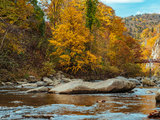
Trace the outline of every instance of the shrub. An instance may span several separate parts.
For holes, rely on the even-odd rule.
[[[48,61],[46,62],[45,63],[44,61],[43,66],[41,70],[41,76],[48,76],[55,73],[55,69],[54,71],[55,66],[52,62]]]

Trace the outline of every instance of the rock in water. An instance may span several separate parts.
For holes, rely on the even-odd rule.
[[[48,84],[43,82],[43,81],[40,81],[36,82],[36,83],[38,87],[42,86],[46,86]]]
[[[143,86],[155,86],[156,84],[151,80],[147,78],[143,79],[142,82]]]
[[[160,102],[160,88],[156,93],[156,98],[155,96],[156,102]]]
[[[148,118],[155,119],[160,119],[160,111],[156,111],[155,109],[155,111],[150,113],[148,116]]]
[[[31,93],[42,92],[48,92],[48,88],[46,87],[38,87],[40,88],[31,89],[27,91],[27,93]]]
[[[29,87],[37,87],[37,84],[33,83],[29,83],[25,84],[23,84],[20,86],[26,88]]]
[[[131,90],[136,87],[136,84],[132,82],[127,81],[129,80],[114,79],[111,79],[107,80],[99,82],[86,82],[79,80],[80,81],[75,81],[63,84],[61,84],[53,88],[49,91],[50,93],[67,94],[87,94],[104,93],[123,92],[127,92]]]

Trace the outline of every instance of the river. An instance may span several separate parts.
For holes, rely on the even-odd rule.
[[[155,92],[158,88],[135,88],[133,93],[125,93],[103,94],[95,94],[67,95],[49,94],[45,93],[27,94],[25,92],[26,89],[21,89],[9,87],[0,87],[0,119],[10,120],[30,120],[34,119],[43,120],[47,119],[60,120],[149,120],[147,117],[148,114],[153,111],[159,109],[159,104],[156,105],[155,97],[155,93],[147,94],[146,91],[150,90]],[[107,102],[101,103],[96,103],[100,100],[104,100]]]

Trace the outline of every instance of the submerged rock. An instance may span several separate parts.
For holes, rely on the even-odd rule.
[[[145,94],[150,94],[155,93],[153,91],[149,90],[145,92],[147,93]]]
[[[99,82],[87,82],[81,81],[83,80],[68,82],[70,83],[61,84],[53,88],[49,91],[50,93],[67,94],[87,94],[104,93],[121,92],[127,92],[131,90],[136,87],[136,84],[132,82],[126,81],[128,80],[114,79],[111,79],[107,80]]]
[[[18,104],[23,103],[22,101],[11,101],[10,103]]]
[[[38,87],[40,88],[31,89],[25,92],[29,93],[42,92],[48,92],[48,88],[46,87]]]
[[[155,111],[150,113],[148,116],[148,118],[156,119],[160,119],[160,111],[156,111],[155,109]]]
[[[24,118],[28,118],[33,119],[33,118],[38,119],[50,119],[54,117],[55,116],[48,114],[50,115],[45,114],[47,115],[23,115]]]

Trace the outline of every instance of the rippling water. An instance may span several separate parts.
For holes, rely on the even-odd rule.
[[[155,98],[155,94],[146,94],[146,91],[149,90],[156,91],[158,88],[138,88],[134,89],[135,93],[123,93],[105,94],[73,95],[62,95],[42,93],[36,94],[25,94],[25,89],[7,88],[0,88],[0,119],[7,119],[5,120],[12,119],[18,120],[24,119],[22,120],[29,119],[36,119],[40,120],[42,119],[65,120],[148,120],[147,115],[154,110],[159,109],[159,105],[156,105]],[[106,103],[97,103],[98,100],[106,100]]]

